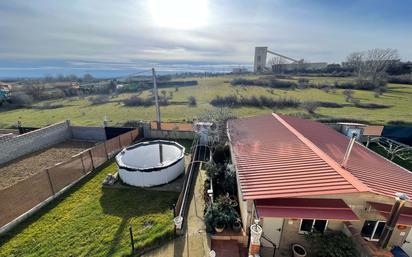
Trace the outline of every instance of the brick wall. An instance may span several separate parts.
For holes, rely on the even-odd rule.
[[[69,121],[63,121],[65,122],[58,123],[33,131],[29,132],[25,134],[12,137],[5,138],[0,141],[0,164],[7,162],[27,154],[40,150],[44,149],[53,145],[64,141],[71,137],[71,133]]]

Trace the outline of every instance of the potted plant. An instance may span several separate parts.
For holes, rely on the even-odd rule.
[[[235,219],[232,225],[232,228],[233,232],[237,233],[241,232],[242,228],[241,222],[240,219]]]
[[[307,254],[306,249],[301,245],[298,244],[294,244],[292,245],[293,257],[305,257]]]
[[[217,233],[222,233],[226,226],[226,219],[222,216],[224,215],[220,215],[216,217],[215,216],[214,223],[214,228]]]

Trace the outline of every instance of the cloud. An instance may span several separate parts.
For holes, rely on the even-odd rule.
[[[319,0],[307,1],[300,0],[254,1],[229,1],[208,0],[208,22],[193,28],[176,29],[158,25],[152,15],[149,0],[91,0],[87,1],[73,0],[50,0],[24,1],[2,0],[0,4],[1,21],[0,26],[0,57],[3,61],[1,74],[5,74],[5,68],[14,69],[27,69],[21,62],[29,61],[32,68],[52,67],[77,70],[97,68],[118,69],[131,69],[153,63],[161,64],[186,63],[236,64],[251,65],[255,46],[267,45],[273,50],[298,59],[303,58],[312,61],[340,62],[352,51],[376,47],[388,47],[397,48],[404,59],[412,59],[412,51],[410,47],[412,36],[409,32],[412,22],[408,16],[412,5],[409,0],[395,6],[382,0],[348,1],[336,1],[332,3]],[[59,65],[50,65],[54,62],[60,62]],[[192,20],[197,16],[191,14]]]

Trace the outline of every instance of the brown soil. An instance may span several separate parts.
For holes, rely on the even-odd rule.
[[[67,141],[57,144],[50,148],[29,154],[4,164],[0,166],[0,190],[10,186],[40,171],[57,163],[64,161],[86,149],[92,147],[95,143],[79,141]]]

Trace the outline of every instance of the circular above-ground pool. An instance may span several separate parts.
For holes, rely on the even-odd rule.
[[[144,187],[148,187],[165,184],[171,182],[183,173],[185,165],[184,162],[184,156],[185,148],[176,142],[161,140],[155,140],[136,144],[123,149],[116,157],[116,161],[119,168],[119,176],[124,183],[135,186]]]

